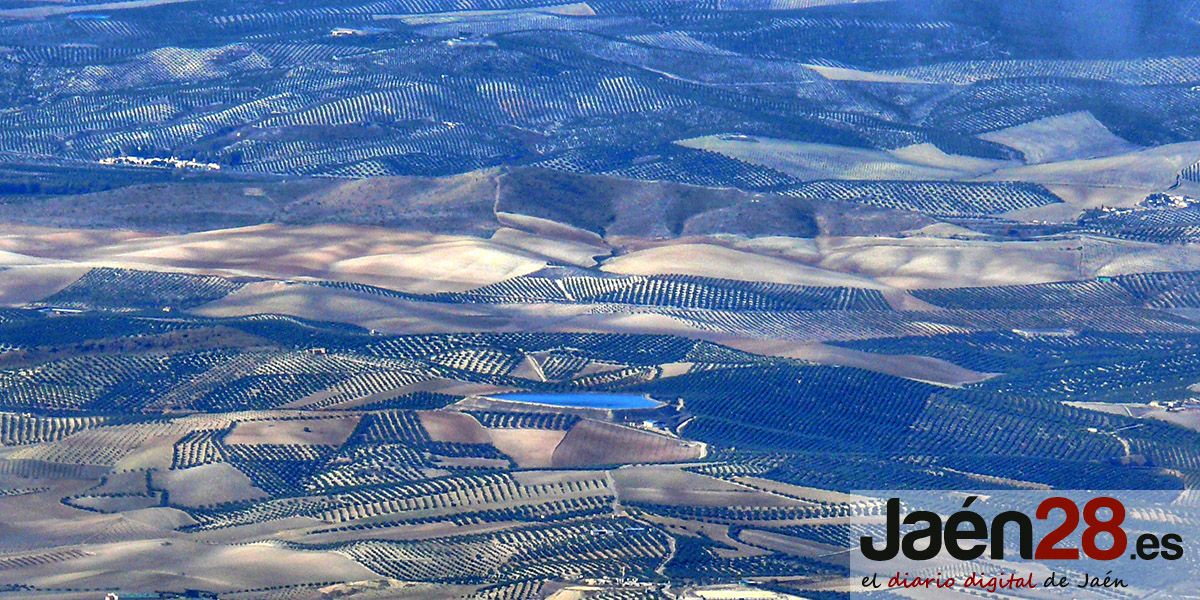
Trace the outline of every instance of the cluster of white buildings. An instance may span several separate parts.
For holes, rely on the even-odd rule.
[[[171,157],[167,158],[151,157],[122,156],[118,157],[108,157],[100,159],[100,165],[115,165],[162,168],[189,169],[217,171],[222,167],[216,163],[208,163]]]

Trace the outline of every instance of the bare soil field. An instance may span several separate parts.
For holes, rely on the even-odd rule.
[[[568,431],[556,430],[524,429],[514,428],[510,429],[490,428],[488,434],[491,444],[504,454],[510,457],[522,468],[547,468],[555,466],[554,459],[555,452]]]
[[[554,451],[552,462],[558,467],[601,465],[634,462],[678,462],[701,458],[705,452],[703,444],[683,441],[648,432],[585,419],[571,429]]]
[[[1078,243],[1069,240],[1057,241],[1008,242],[906,238],[830,238],[823,243],[821,267],[834,271],[856,273],[863,277],[872,277],[884,284],[906,289],[937,287],[962,287],[998,285],[1015,285],[1080,279]]]
[[[731,136],[717,135],[677,141],[681,146],[714,152],[751,163],[769,167],[803,180],[835,179],[868,180],[945,180],[971,178],[1011,165],[1004,162],[946,155],[933,147],[922,148],[910,147],[891,152],[869,149],[748,136]]]
[[[1182,142],[1148,149],[1135,149],[1109,156],[1063,160],[1057,162],[1000,169],[981,178],[998,181],[1021,181],[1059,185],[1083,185],[1097,187],[1113,187],[1143,190],[1147,193],[1164,190],[1175,183],[1177,173],[1200,160],[1200,142]]]
[[[1164,407],[1141,404],[1090,402],[1069,402],[1071,406],[1112,414],[1128,416],[1139,419],[1154,419],[1170,423],[1196,431],[1200,431],[1200,408],[1192,407],[1175,410],[1169,410]]]
[[[225,443],[237,445],[284,444],[341,446],[354,430],[359,421],[359,416],[355,415],[350,417],[282,420],[242,421],[237,423],[233,429],[225,438]]]
[[[878,289],[884,286],[849,272],[841,272],[712,244],[695,243],[662,245],[618,256],[603,262],[601,269],[608,272],[633,275],[680,274],[803,285],[863,287]]]
[[[462,413],[446,411],[422,411],[417,414],[424,429],[431,439],[438,441],[473,444],[485,444],[490,443],[490,437],[485,429],[472,416]]]
[[[673,505],[714,506],[795,506],[803,503],[782,496],[763,492],[726,481],[688,472],[673,466],[630,466],[612,470],[612,477],[621,500]]]
[[[798,343],[779,340],[754,340],[729,336],[719,338],[725,345],[757,354],[801,359],[817,364],[848,366],[946,386],[959,387],[988,380],[997,374],[977,372],[934,357],[910,355],[883,355],[817,343]]]
[[[834,555],[843,553],[845,549],[767,531],[748,529],[739,533],[739,539],[750,544],[763,547],[801,557],[834,559]],[[842,557],[843,562],[847,559]]]
[[[270,495],[253,486],[253,482],[243,473],[228,463],[214,463],[178,470],[156,472],[153,480],[155,485],[169,492],[172,501],[184,506],[199,507],[224,503],[263,499]]]
[[[415,292],[460,291],[537,270],[545,265],[547,260],[520,248],[477,238],[417,233],[343,225],[295,227],[275,224],[187,234],[134,235],[115,241],[108,237],[95,237],[86,232],[39,230],[31,236],[9,236],[3,240],[2,250],[29,257],[23,264],[39,264],[46,258],[113,267],[163,269],[282,279],[302,277],[355,281]],[[81,239],[60,246],[58,238],[78,234]],[[10,258],[11,264],[23,263],[16,257]]]
[[[39,587],[154,589],[182,580],[193,586],[224,590],[232,590],[261,585],[294,585],[299,582],[319,582],[335,580],[362,580],[376,578],[375,574],[347,558],[332,552],[302,552],[264,544],[240,546],[213,546],[180,539],[161,539],[78,546],[79,553],[59,563],[53,572],[37,567],[0,569],[0,578],[35,582]],[[129,569],[134,564],[142,566],[137,569]]]
[[[1089,112],[1083,111],[1048,117],[1001,130],[981,134],[980,138],[1003,144],[1021,151],[1027,163],[1033,164],[1092,158],[1126,153],[1137,150],[1137,146],[1113,134]]]

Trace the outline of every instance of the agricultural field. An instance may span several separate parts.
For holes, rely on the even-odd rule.
[[[1179,0],[1145,2],[1128,28],[1081,1],[855,0],[271,0],[0,1],[0,600],[208,597],[248,600],[427,598],[530,600],[847,597],[848,549],[883,522],[884,500],[864,490],[1165,490],[1181,507],[1195,507],[1200,470],[1200,4]],[[1140,597],[1106,590],[1082,598]]]

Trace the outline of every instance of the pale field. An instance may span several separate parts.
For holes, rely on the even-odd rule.
[[[885,151],[888,155],[909,163],[928,166],[934,168],[947,169],[962,173],[987,173],[1006,166],[1016,166],[1019,162],[994,159],[988,159],[948,153],[942,150],[932,143],[920,143]]]
[[[433,441],[472,444],[489,444],[490,438],[487,432],[475,418],[468,414],[450,411],[436,410],[425,410],[417,413],[422,426]]]
[[[821,239],[821,267],[830,271],[854,272],[861,277],[871,277],[883,284],[906,289],[1014,285],[1073,280],[1088,276],[1078,270],[1079,242],[1075,240],[1018,241],[953,240],[921,238],[846,237]]]
[[[576,424],[555,448],[552,458],[553,465],[557,467],[569,467],[603,465],[623,463],[658,463],[687,461],[702,458],[706,451],[704,444],[697,442],[690,442],[645,431],[592,420],[583,420]]]
[[[809,558],[830,560],[834,559],[834,555],[842,553],[844,549],[833,546],[773,532],[751,529],[740,532],[739,539],[751,544],[792,555]],[[843,556],[842,563],[844,564],[847,559]]]
[[[948,223],[935,223],[926,226],[913,229],[902,232],[902,237],[913,237],[947,239],[987,239],[987,234],[974,231],[961,226]]]
[[[835,237],[824,236],[792,246],[772,237],[765,242],[722,239],[643,245],[638,250],[603,261],[601,270],[628,275],[657,275],[680,274],[814,286],[844,286],[880,290],[896,309],[929,310],[903,294],[902,290],[932,288],[1016,285],[1076,280],[1093,276],[1109,262],[1123,260],[1119,254],[1111,253],[1098,264],[1093,256],[1080,250],[1082,245],[1092,245],[1091,237],[1017,241],[959,238],[957,229],[951,227],[927,228],[908,237],[864,236]],[[1138,246],[1173,258],[1161,260],[1156,270],[1187,270],[1194,262],[1184,253],[1173,252],[1174,247],[1145,244]]]
[[[130,515],[109,515],[85,511],[62,504],[59,500],[64,496],[82,493],[97,484],[96,480],[50,479],[17,478],[6,474],[17,487],[48,488],[44,491],[25,495],[0,497],[0,511],[5,517],[0,523],[0,551],[7,555],[17,552],[26,552],[82,543],[108,528],[123,522]],[[142,519],[158,523],[154,526],[163,535],[177,524],[187,524],[191,520],[183,512],[172,509],[161,509],[178,515],[158,522],[142,511]]]
[[[522,468],[547,468],[553,466],[553,459],[555,451],[566,435],[567,431],[507,428],[489,428],[487,432],[492,445],[505,454],[509,456]]]
[[[578,16],[596,16],[594,10],[585,2],[578,2],[524,9],[472,10],[437,12],[411,15],[401,14],[392,15],[388,14],[373,15],[374,19],[381,20],[396,19],[413,26],[451,22],[478,17],[484,17],[489,18],[524,14],[537,13]]]
[[[549,239],[572,242],[582,247],[607,248],[605,240],[598,233],[549,219],[527,215],[496,210],[494,214],[498,222],[510,229]]]
[[[1021,151],[1029,164],[1049,163],[1067,160],[1086,159],[1137,151],[1139,147],[1115,135],[1089,112],[1080,111],[1072,113],[1052,116],[1008,128],[981,134],[980,138],[1002,144]]]
[[[1010,165],[1004,162],[947,155],[930,144],[906,148],[891,152],[873,149],[750,136],[711,135],[677,141],[678,145],[714,152],[753,164],[764,166],[803,180],[830,179],[875,180],[938,180],[963,179],[982,175]]]
[[[339,320],[383,332],[396,334],[470,331],[518,330],[535,321],[553,319],[557,313],[563,317],[578,314],[579,306],[452,304],[413,301],[377,295],[360,294],[347,290],[306,285],[290,285],[279,282],[261,282],[247,285],[230,295],[193,310],[196,314],[215,317],[230,317],[269,313],[284,314],[316,320],[326,320],[335,315]]]
[[[9,305],[18,305],[33,302],[48,297],[71,284],[89,270],[87,266],[69,264],[61,265],[51,263],[43,265],[31,266],[27,264],[6,269],[0,271],[0,304]]]
[[[727,346],[756,354],[800,359],[811,363],[854,367],[949,387],[959,387],[988,380],[997,374],[977,372],[934,357],[901,354],[891,355],[866,352],[814,342],[808,343],[766,339],[754,340],[729,336],[722,339]]]
[[[1192,407],[1176,411],[1168,411],[1162,407],[1151,406],[1144,404],[1093,402],[1065,402],[1071,406],[1111,414],[1126,416],[1139,419],[1153,419],[1171,423],[1196,431],[1200,431],[1200,408]]]
[[[875,83],[900,83],[904,84],[927,83],[922,80],[913,78],[907,76],[845,68],[805,64],[804,66],[826,79],[836,81],[855,81]]]
[[[522,249],[552,260],[557,263],[585,267],[591,267],[597,264],[597,257],[607,257],[612,251],[606,244],[565,238],[556,238],[511,228],[501,228],[494,232],[490,240],[494,243],[513,248]]]
[[[546,378],[538,358],[534,356],[534,353],[527,353],[513,370],[509,374],[510,376],[532,381],[545,382]]]
[[[238,422],[225,438],[225,443],[237,445],[288,444],[311,445],[341,445],[353,432],[361,417],[356,415],[347,417],[308,419],[245,421]]]
[[[660,378],[666,378],[680,376],[688,374],[694,366],[696,364],[692,362],[672,362],[659,365],[661,372]]]
[[[279,279],[302,277],[361,282],[416,293],[465,290],[535,271],[557,257],[543,256],[518,246],[546,244],[535,236],[505,234],[500,242],[473,237],[401,232],[387,229],[334,225],[300,227],[263,225],[179,235],[138,236],[113,242],[108,236],[86,237],[71,245],[59,245],[55,241],[71,230],[44,230],[0,238],[0,250],[29,258],[8,257],[9,264],[41,264],[47,257],[86,265],[163,270],[176,270]],[[555,253],[565,252],[560,243],[551,249]]]
[[[783,236],[771,236],[752,238],[733,237],[720,237],[720,242],[736,250],[804,263],[818,262],[820,258],[820,252],[816,238],[798,238]]]
[[[1147,188],[1134,188],[1074,185],[1044,184],[1048,190],[1060,198],[1064,202],[1010,211],[1002,214],[1003,217],[1020,221],[1065,222],[1076,221],[1085,210],[1107,207],[1112,208],[1133,208],[1144,200],[1146,196],[1155,191]]]
[[[1200,244],[1158,245],[1127,241],[1104,240],[1092,243],[1098,253],[1102,250],[1106,251],[1102,257],[1089,262],[1096,276],[1111,276],[1143,272],[1200,270]]]
[[[592,420],[582,420],[568,431],[510,428],[484,428],[472,415],[448,410],[434,410],[418,412],[420,421],[427,434],[435,441],[477,444],[491,444],[525,468],[564,468],[632,462],[654,463],[682,461],[702,457],[705,449],[702,444],[688,442],[638,429]]]
[[[760,491],[750,487],[686,471],[674,466],[628,466],[612,470],[612,476],[620,500],[675,505],[714,506],[797,506],[807,504],[779,495]]]
[[[713,585],[689,590],[682,596],[683,600],[802,600],[801,597],[781,592],[751,588],[741,585],[731,585]]]
[[[254,486],[253,482],[243,473],[235,467],[227,463],[213,463],[189,468],[154,472],[153,479],[155,486],[169,491],[172,504],[194,507],[231,502],[262,499],[267,497],[266,493]]]
[[[734,480],[745,485],[755,488],[769,491],[792,498],[819,503],[852,503],[868,501],[871,497],[794,485],[752,476],[737,476]]]
[[[979,179],[999,181],[1021,181],[1045,184],[1129,188],[1150,192],[1163,190],[1174,184],[1178,173],[1184,168],[1200,160],[1200,142],[1182,142],[1095,158],[1085,158],[999,169]]]
[[[879,2],[884,0],[770,0],[766,2],[757,2],[751,3],[755,10],[794,10],[854,4],[869,4]],[[727,0],[721,0],[717,5],[723,10],[736,10],[735,6],[744,5],[744,2],[731,2]]]
[[[426,583],[377,578],[369,581],[352,582],[321,587],[314,590],[315,594],[309,597],[319,600],[328,598],[349,597],[355,600],[440,600],[447,597],[464,597],[476,590],[477,586]],[[303,593],[294,593],[296,600],[303,600]]]
[[[253,544],[237,546],[215,546],[172,537],[168,539],[133,540],[102,544],[82,544],[77,547],[86,555],[59,562],[49,569],[44,566],[0,569],[0,580],[24,582],[41,587],[54,587],[142,590],[194,588],[221,591],[279,585],[292,585],[308,582],[373,580],[377,575],[346,557],[332,552],[291,550],[268,544]]]
[[[81,5],[57,4],[47,4],[22,8],[13,8],[0,10],[0,18],[19,19],[43,19],[49,17],[66,15],[84,12],[109,11],[116,11],[141,8],[194,1],[192,0],[124,0],[126,1],[109,2]]]
[[[884,286],[867,278],[848,272],[839,271],[709,243],[686,243],[661,245],[618,256],[603,262],[601,269],[608,272],[630,275],[654,275],[673,274],[696,275],[729,279],[816,286],[842,286],[878,289]]]

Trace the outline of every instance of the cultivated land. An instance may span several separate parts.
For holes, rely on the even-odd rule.
[[[232,599],[423,598],[831,598],[846,588],[847,550],[882,524],[883,502],[856,489],[1169,489],[1187,506],[1200,479],[1200,43],[1197,13],[1187,2],[1152,3],[1146,43],[1111,49],[1047,33],[1044,24],[1099,39],[1088,23],[1064,23],[1042,4],[843,2],[837,0],[297,2],[0,3],[0,498],[0,600],[196,592]],[[655,408],[620,410],[507,402],[497,394],[648,394]],[[1154,527],[1157,515],[1137,512],[1129,521]]]

